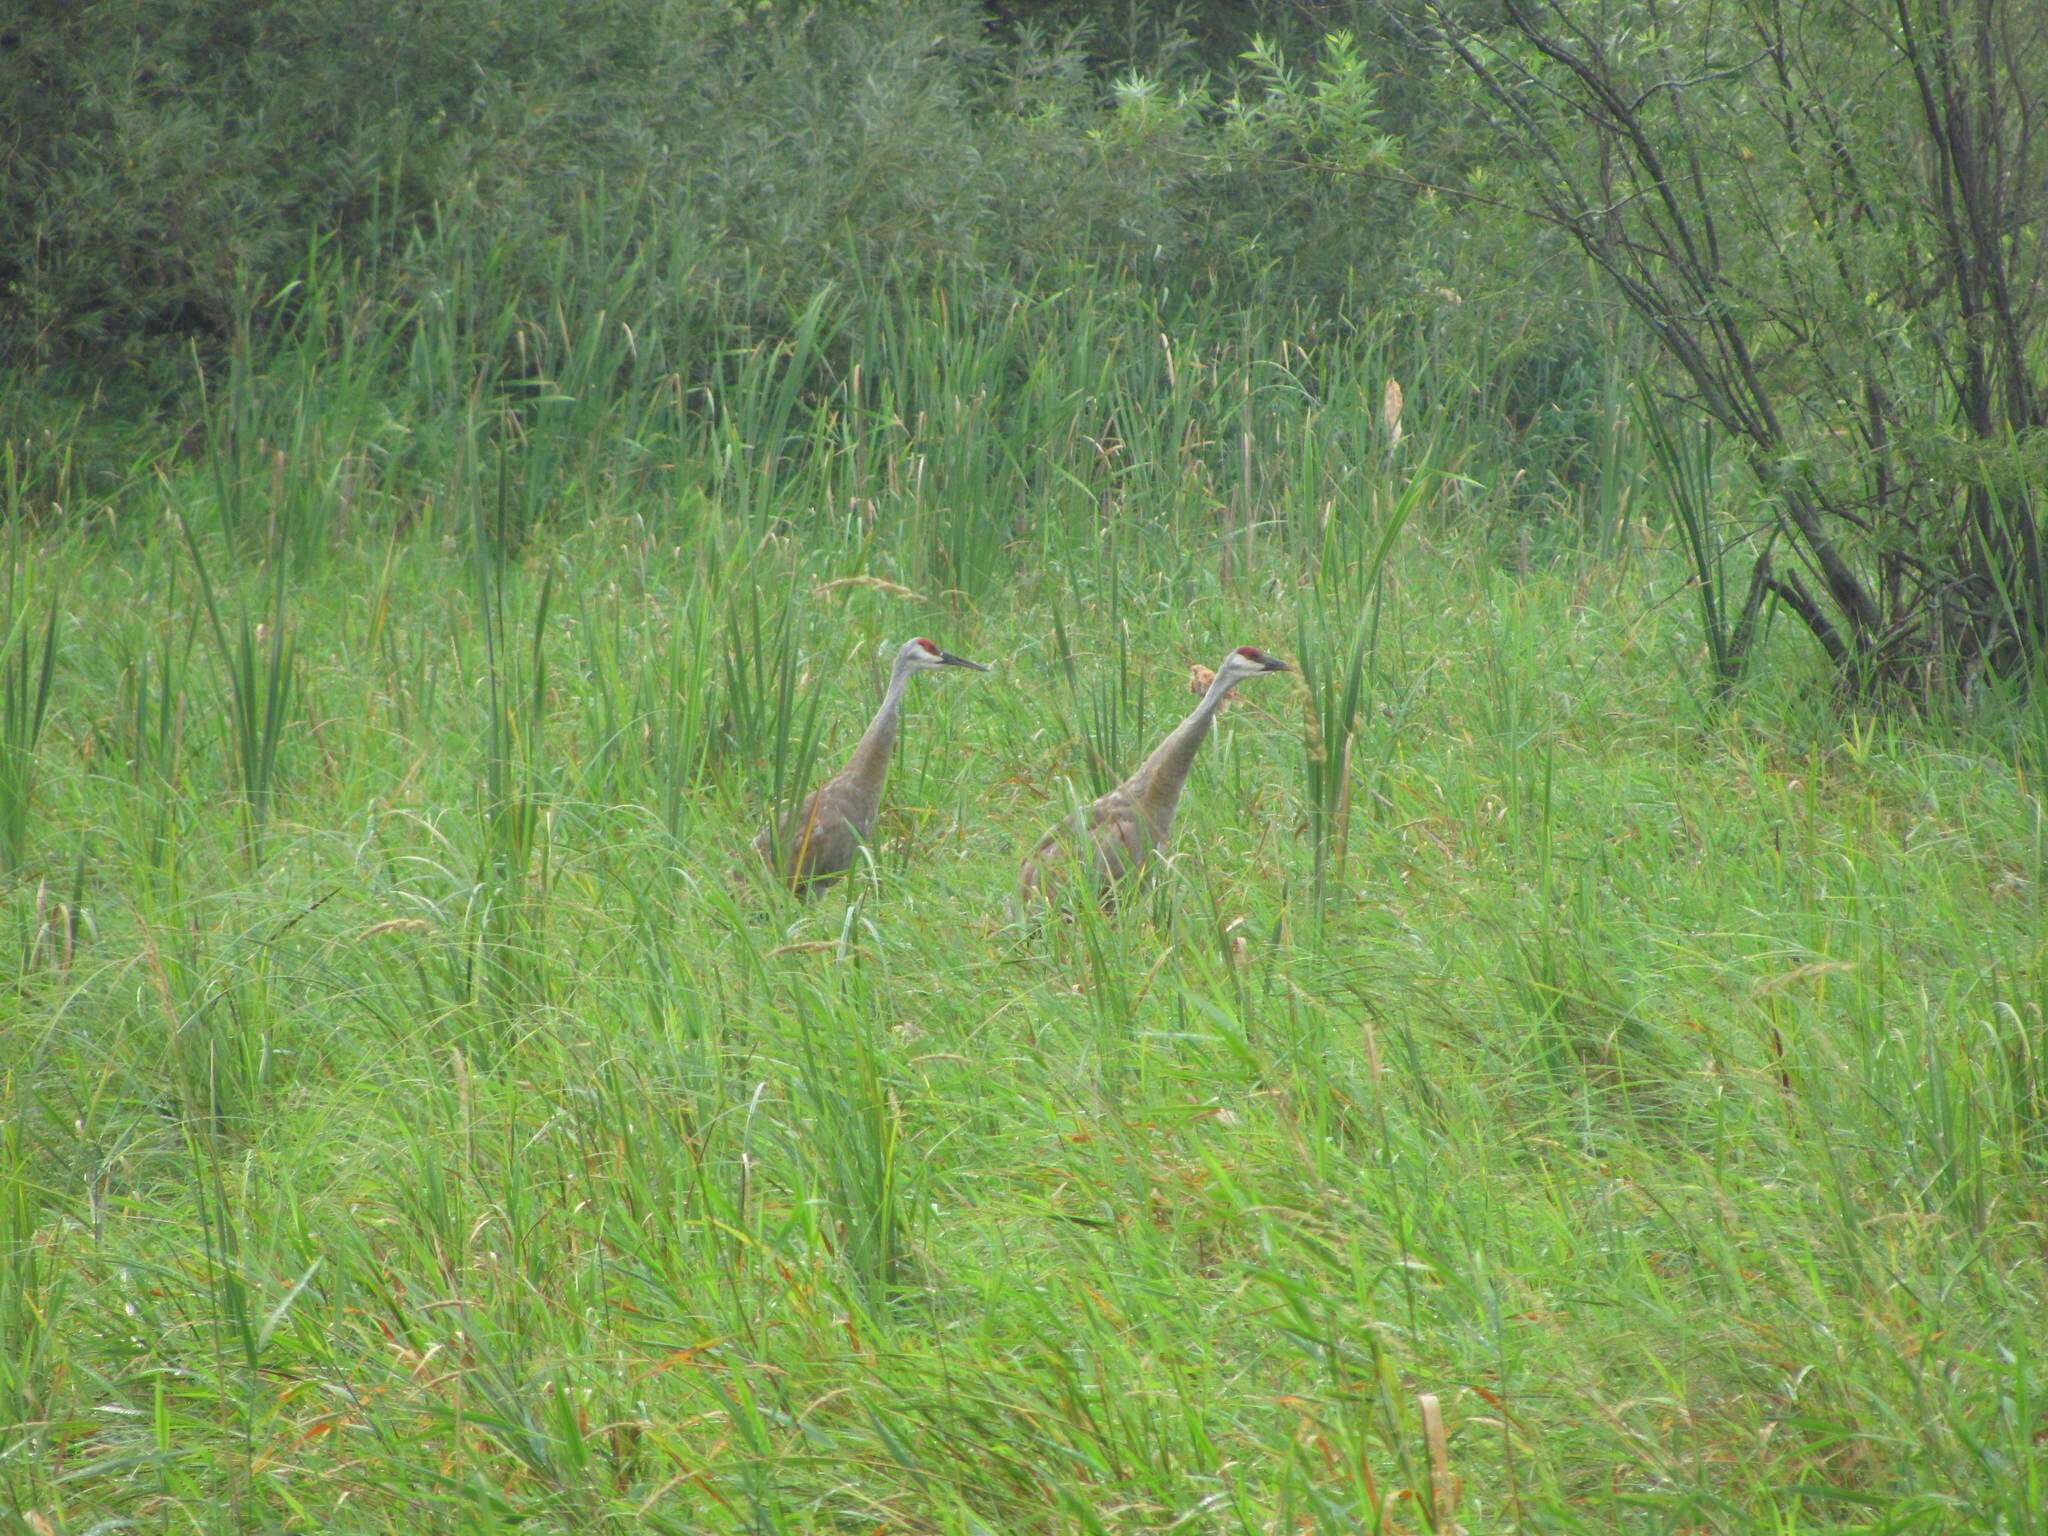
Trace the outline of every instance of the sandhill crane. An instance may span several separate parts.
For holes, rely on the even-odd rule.
[[[852,865],[858,847],[873,831],[901,715],[903,696],[913,673],[957,666],[986,672],[987,668],[944,651],[926,638],[908,640],[896,655],[883,701],[844,768],[802,801],[793,811],[755,837],[753,847],[791,888],[807,892],[832,883]]]
[[[1153,852],[1169,842],[1177,805],[1191,764],[1228,692],[1237,682],[1262,673],[1291,670],[1285,662],[1247,645],[1231,652],[1218,667],[1199,704],[1122,783],[1079,812],[1054,825],[1028,854],[1022,866],[1021,889],[1026,905],[1049,896],[1061,867],[1076,860],[1076,844],[1086,844],[1088,869],[1105,904],[1113,903],[1115,886],[1127,876],[1143,870]]]

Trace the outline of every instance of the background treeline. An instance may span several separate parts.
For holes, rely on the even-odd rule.
[[[235,333],[238,308],[287,284],[317,237],[347,259],[387,263],[385,296],[402,299],[457,232],[474,246],[507,248],[505,279],[541,299],[553,274],[542,249],[572,233],[647,260],[645,300],[693,317],[777,325],[822,282],[945,284],[968,306],[997,307],[1076,276],[1228,302],[1304,305],[1326,322],[1383,294],[1404,263],[1404,195],[1339,182],[1305,188],[1288,163],[1206,172],[1175,136],[1115,127],[1118,79],[1232,86],[1255,37],[1273,35],[1308,58],[1357,5],[1001,7],[937,0],[906,4],[533,3],[421,5],[380,0],[332,13],[256,0],[114,0],[89,7],[34,4],[0,43],[0,99],[14,128],[6,162],[0,272],[10,298],[3,339],[8,360],[100,366],[159,353],[166,338],[215,344]]]
[[[593,295],[642,339],[658,328],[666,367],[690,386],[711,383],[731,348],[792,334],[794,317],[827,286],[854,303],[942,294],[952,322],[970,328],[1082,290],[1098,320],[1208,329],[1259,349],[1408,327],[1437,347],[1424,394],[1486,401],[1490,425],[1544,439],[1534,458],[1548,475],[1599,383],[1601,332],[1568,309],[1531,305],[1531,289],[1582,289],[1584,269],[1527,248],[1530,230],[1425,199],[1412,184],[1312,168],[1318,126],[1227,111],[1234,92],[1255,103],[1270,83],[1246,54],[1257,40],[1310,67],[1331,27],[1369,28],[1376,44],[1375,132],[1404,135],[1414,153],[1455,153],[1461,103],[1435,98],[1371,5],[1241,5],[671,4],[584,0],[422,6],[390,0],[337,9],[230,0],[111,0],[88,8],[34,4],[0,42],[0,110],[15,127],[0,173],[0,360],[51,385],[119,391],[126,406],[191,417],[199,374],[244,346],[266,351],[302,317],[309,263],[346,275],[349,306],[405,316],[438,301],[452,271],[485,271],[491,323],[508,307],[535,324]],[[479,315],[461,365],[491,385],[556,366],[553,358],[497,354],[498,329]],[[1484,306],[1512,264],[1511,311]]]

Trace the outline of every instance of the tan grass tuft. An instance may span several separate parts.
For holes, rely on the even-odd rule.
[[[358,943],[380,935],[396,932],[422,932],[430,930],[432,925],[428,920],[420,918],[393,918],[373,925],[358,935]]]
[[[1199,697],[1206,694],[1215,677],[1214,671],[1198,663],[1190,663],[1189,668],[1189,692]],[[1269,720],[1279,723],[1272,714],[1254,701],[1234,691],[1224,699],[1219,707],[1219,713],[1243,705]]]
[[[1215,671],[1198,663],[1192,663],[1189,667],[1189,691],[1199,697],[1205,695],[1215,678]],[[1219,711],[1233,708],[1246,701],[1234,692],[1222,701]]]
[[[888,595],[922,601],[920,595],[912,589],[884,578],[864,574],[838,578],[821,584],[814,590],[822,596],[848,588],[858,587],[878,591]]]
[[[1460,1536],[1464,1529],[1454,1517],[1462,1493],[1462,1479],[1455,1476],[1450,1469],[1447,1434],[1437,1396],[1432,1393],[1419,1393],[1417,1398],[1430,1465],[1430,1490],[1431,1529],[1441,1536]]]

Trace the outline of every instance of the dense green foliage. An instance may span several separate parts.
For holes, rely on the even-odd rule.
[[[123,458],[115,473],[205,431],[202,383],[240,352],[262,356],[303,323],[299,285],[312,267],[349,273],[350,319],[396,337],[428,324],[447,334],[463,389],[522,388],[552,363],[507,343],[507,314],[530,343],[559,330],[557,312],[597,304],[639,336],[662,335],[662,366],[686,388],[715,385],[732,349],[784,340],[825,286],[852,303],[942,302],[950,325],[972,329],[1077,290],[1136,333],[1197,323],[1260,349],[1391,330],[1431,344],[1436,366],[1408,382],[1418,414],[1450,413],[1508,450],[1531,497],[1575,496],[1630,347],[1579,310],[1530,304],[1532,292],[1571,293],[1583,279],[1507,228],[1373,178],[1316,170],[1317,155],[1401,134],[1425,162],[1459,154],[1455,123],[1430,119],[1393,43],[1384,84],[1346,98],[1343,133],[1259,106],[1300,67],[1234,57],[1269,22],[1315,58],[1320,26],[1349,18],[1352,7],[1246,6],[1234,18],[1112,6],[981,8],[956,0],[849,6],[620,3],[309,7],[245,0],[107,0],[89,9],[36,6],[0,45],[0,113],[19,126],[0,181],[0,420],[21,457]],[[30,498],[80,511],[106,491],[34,480]],[[110,446],[111,418],[161,420],[156,438]],[[84,434],[65,402],[94,394],[113,405]],[[853,356],[843,349],[812,360],[843,375]],[[448,311],[449,282],[475,297]]]
[[[105,0],[34,6],[0,35],[0,285],[0,1091],[0,1536],[115,1530],[412,1533],[1670,1531],[2048,1533],[2042,1178],[2048,1170],[2048,715],[1994,676],[1954,715],[1846,717],[1799,631],[1763,609],[1733,682],[1715,647],[1730,524],[1770,522],[1769,489],[1667,411],[1645,419],[1651,350],[1587,289],[1599,264],[1475,197],[1516,192],[1431,36],[1352,6],[1096,3],[285,5]],[[1115,917],[1024,923],[1010,894],[1028,840],[1125,769],[1193,702],[1188,672],[1247,642],[1299,667],[1246,687],[1203,749],[1158,888]],[[826,898],[800,903],[761,877],[747,840],[842,756],[874,703],[881,653],[919,633],[997,669],[917,682],[872,856]]]
[[[389,0],[338,9],[234,0],[109,0],[88,10],[49,5],[19,22],[0,58],[0,105],[19,130],[0,193],[0,280],[10,298],[0,356],[97,364],[197,338],[216,355],[250,303],[284,287],[316,238],[345,260],[387,261],[384,298],[399,302],[446,257],[431,231],[447,223],[511,260],[497,278],[539,309],[552,273],[539,250],[569,231],[652,262],[635,309],[778,323],[825,278],[851,284],[946,282],[957,302],[999,309],[1046,271],[1110,271],[1138,285],[1217,283],[1239,296],[1252,291],[1276,241],[1318,254],[1338,274],[1377,244],[1352,227],[1350,204],[1304,229],[1299,203],[1278,219],[1254,186],[1219,195],[1164,143],[1102,128],[1116,117],[1074,31],[1024,27],[1000,44],[975,6],[946,0],[863,7],[611,2],[417,5]]]

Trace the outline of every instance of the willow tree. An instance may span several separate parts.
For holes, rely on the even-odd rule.
[[[1525,203],[1569,233],[1656,338],[1671,366],[1658,382],[1663,406],[1691,412],[1746,460],[1754,488],[1712,519],[1693,546],[1710,587],[1735,563],[1725,600],[1707,605],[1716,669],[1732,683],[1750,657],[1759,616],[1773,600],[1796,615],[1857,694],[1966,692],[1987,672],[2037,680],[2048,657],[2048,575],[2041,522],[2048,495],[2048,239],[2048,5],[2032,0],[1508,0],[1485,21],[1433,8],[1423,33],[1471,84]]]

